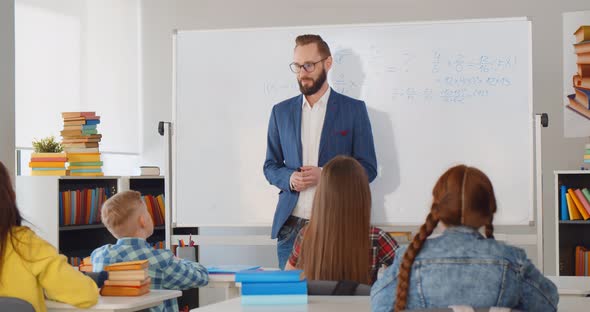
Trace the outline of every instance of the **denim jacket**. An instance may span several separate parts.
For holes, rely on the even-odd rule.
[[[474,229],[462,226],[447,228],[440,236],[427,239],[413,264],[410,276],[406,309],[445,308],[451,305],[469,305],[475,308],[482,307],[506,307],[526,311],[556,311],[559,298],[556,286],[539,272],[526,256],[525,252],[521,249],[498,242],[492,239],[487,239]],[[392,311],[395,300],[399,268],[407,247],[398,248],[393,265],[389,267],[371,289],[371,301],[372,311]]]

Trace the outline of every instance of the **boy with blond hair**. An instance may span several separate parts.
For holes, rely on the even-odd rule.
[[[145,204],[142,200],[140,193],[135,191],[123,191],[108,199],[103,205],[101,213],[102,221],[112,235],[118,239],[115,245],[110,244],[100,247],[93,251],[91,256],[94,272],[101,272],[106,265],[121,262],[139,260],[149,260],[149,273],[152,289],[187,289],[206,285],[208,281],[208,271],[198,263],[176,258],[170,250],[160,249],[153,249],[146,240],[153,232],[153,222]],[[150,311],[179,311],[177,299],[171,299],[158,306],[150,309]]]

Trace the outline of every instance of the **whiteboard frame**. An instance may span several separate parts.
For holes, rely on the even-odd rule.
[[[529,136],[532,140],[531,147],[529,154],[531,168],[530,173],[531,182],[529,193],[531,204],[529,209],[529,224],[507,224],[502,226],[529,227],[537,226],[537,232],[542,232],[542,225],[540,221],[542,217],[542,202],[538,202],[542,195],[542,189],[538,190],[539,184],[540,174],[536,172],[536,165],[540,160],[540,155],[536,155],[537,148],[540,150],[540,134],[535,132],[536,122],[533,104],[532,41],[532,30],[530,17],[508,17],[503,18],[462,19],[446,20],[433,20],[405,22],[348,24],[314,25],[308,25],[265,27],[233,28],[211,29],[183,30],[175,29],[172,35],[173,52],[172,77],[172,125],[171,156],[172,168],[171,179],[172,183],[171,198],[172,203],[177,203],[176,177],[177,167],[177,137],[175,132],[177,117],[177,84],[176,80],[177,70],[176,58],[177,48],[177,38],[179,33],[194,32],[217,32],[234,31],[238,32],[245,31],[267,31],[279,28],[284,29],[308,28],[319,27],[329,29],[354,26],[359,27],[394,26],[440,24],[508,22],[515,21],[528,21],[530,38],[528,43],[530,64],[529,73],[528,105],[530,114]],[[203,227],[210,228],[224,227],[231,228],[270,228],[273,223],[246,223],[238,225],[221,223],[217,224],[179,223],[177,219],[177,208],[171,203],[172,227],[177,228]],[[399,223],[376,223],[375,226],[385,227],[408,226],[420,226],[420,224],[401,222]],[[537,236],[537,240],[542,239]]]

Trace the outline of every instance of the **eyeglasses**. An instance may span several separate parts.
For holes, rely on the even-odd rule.
[[[294,62],[289,65],[290,68],[293,73],[300,73],[301,69],[303,68],[306,72],[310,73],[314,71],[315,67],[315,65],[327,59],[327,57],[316,62],[310,63],[304,63],[303,65],[299,65],[299,64]]]

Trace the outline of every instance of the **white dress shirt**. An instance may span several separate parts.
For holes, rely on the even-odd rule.
[[[318,166],[320,142],[325,116],[326,112],[326,108],[330,94],[330,87],[312,107],[307,101],[306,97],[303,95],[301,129],[302,162],[304,166]],[[311,215],[312,205],[316,187],[314,186],[308,188],[300,193],[297,203],[292,213],[293,216],[309,219]]]

